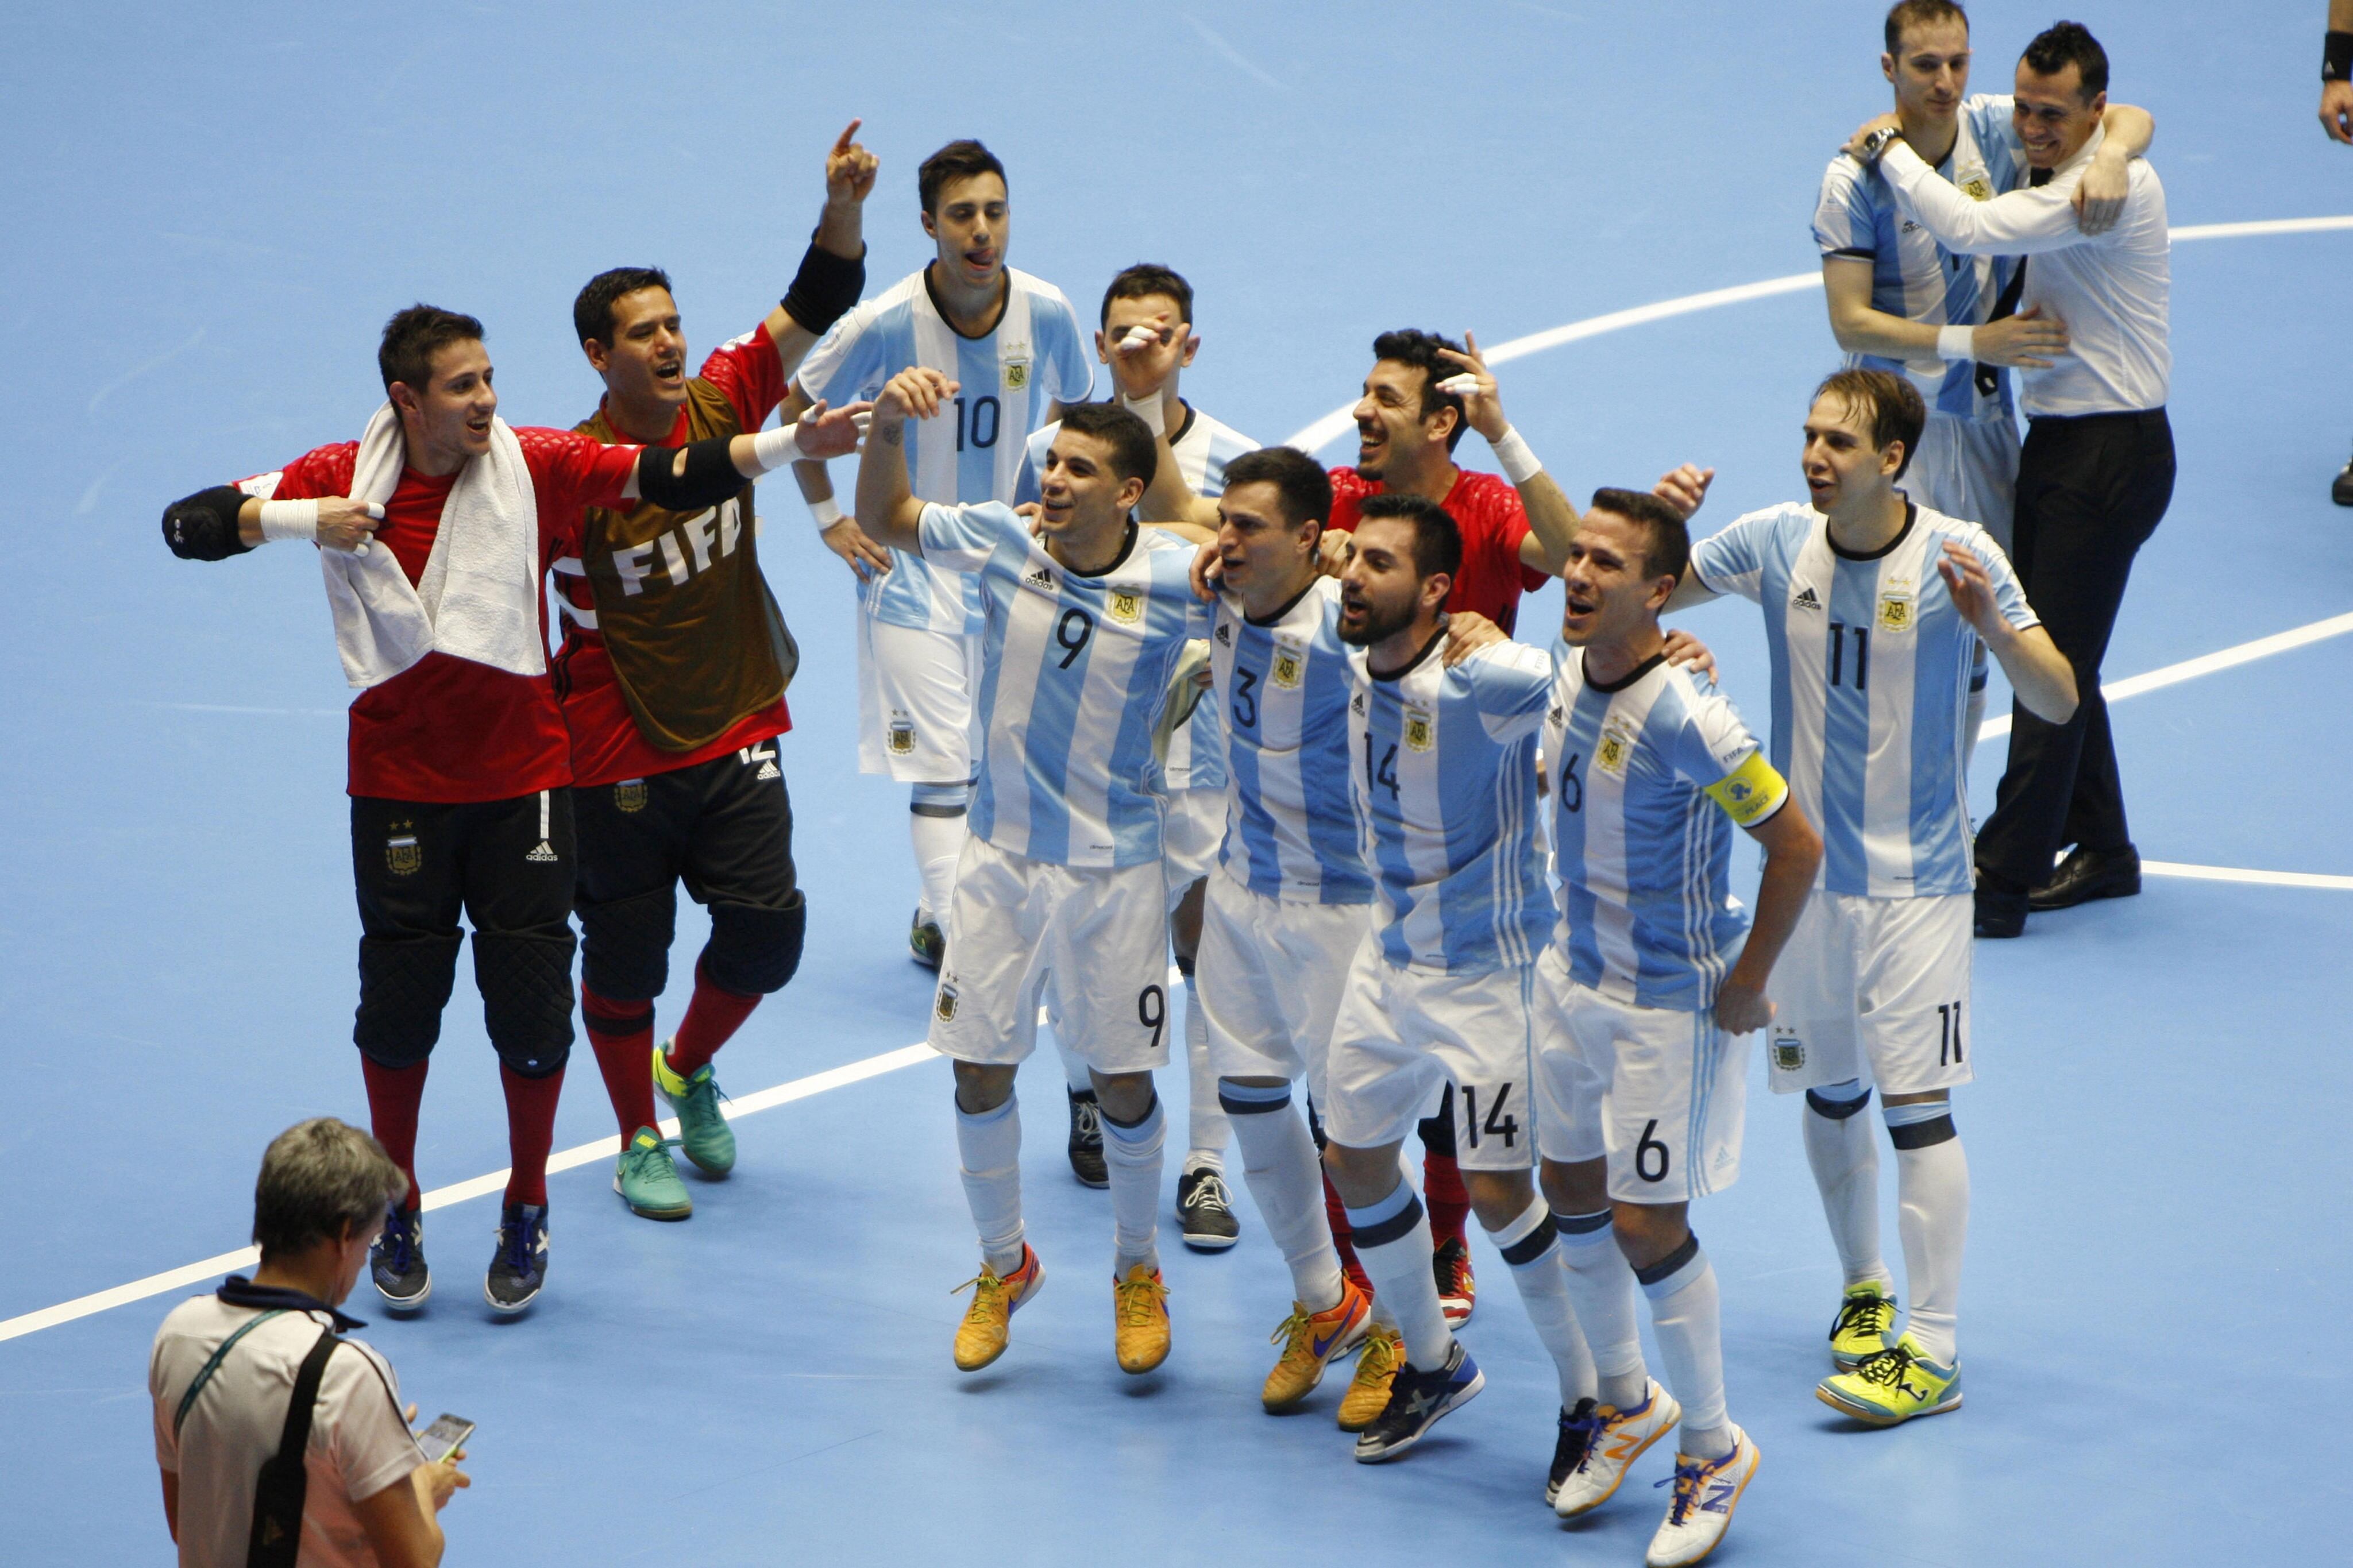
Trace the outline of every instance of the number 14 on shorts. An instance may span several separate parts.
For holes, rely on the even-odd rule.
[[[1514,1085],[1507,1081],[1494,1087],[1483,1121],[1480,1110],[1480,1089],[1475,1086],[1463,1086],[1461,1091],[1464,1106],[1468,1147],[1478,1148],[1482,1137],[1500,1138],[1506,1150],[1514,1147],[1519,1125],[1515,1116],[1506,1113]]]

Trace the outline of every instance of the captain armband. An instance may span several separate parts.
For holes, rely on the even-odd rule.
[[[1755,751],[1727,776],[1704,789],[1706,794],[1716,802],[1736,825],[1745,828],[1753,826],[1776,812],[1788,798],[1788,784],[1759,751]]]
[[[865,283],[864,251],[856,259],[846,259],[824,250],[812,241],[790,287],[779,303],[797,325],[820,337],[843,315],[857,304]]]
[[[181,559],[220,561],[253,549],[240,539],[237,520],[247,494],[234,486],[219,486],[171,503],[162,514],[162,531],[168,547]]]

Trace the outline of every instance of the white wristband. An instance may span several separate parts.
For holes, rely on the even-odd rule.
[[[835,497],[828,496],[807,503],[811,516],[818,528],[822,533],[845,519]]]
[[[1503,436],[1489,444],[1504,475],[1515,488],[1524,485],[1544,468],[1516,427],[1508,427]]]
[[[296,540],[316,542],[318,535],[320,508],[317,499],[263,501],[259,510],[259,527],[264,542]]]
[[[1970,326],[1949,325],[1939,329],[1936,341],[1936,352],[1939,358],[1947,362],[1974,361],[1977,357],[1974,347],[1975,328]]]
[[[1143,399],[1133,399],[1123,394],[1121,397],[1122,405],[1144,422],[1156,439],[1166,433],[1163,396],[1156,391]]]
[[[802,459],[805,455],[797,445],[797,422],[755,432],[753,437],[754,454],[765,471],[772,471],[791,462]]]

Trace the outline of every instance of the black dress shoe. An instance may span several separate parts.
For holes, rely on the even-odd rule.
[[[1994,886],[1981,870],[1974,895],[1974,934],[1980,939],[2013,939],[2022,934],[2029,910],[2029,894]]]
[[[2056,910],[2095,900],[2135,896],[2140,892],[2140,863],[2136,848],[2129,844],[2118,849],[2096,853],[2078,847],[2065,858],[2048,882],[2031,890],[2028,906],[2035,911]]]

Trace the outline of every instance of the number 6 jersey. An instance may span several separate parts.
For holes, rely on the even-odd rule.
[[[2019,630],[2039,624],[2005,555],[1981,527],[1910,504],[1898,537],[1870,557],[1849,556],[1830,541],[1827,518],[1805,503],[1788,503],[1745,515],[1692,549],[1691,572],[1709,593],[1736,594],[1762,605],[1772,667],[1772,760],[1825,843],[1820,887],[1851,896],[1894,897],[1968,894],[1974,883],[1966,795],[1964,717],[1976,634],[1956,607],[1936,566],[1947,539],[1976,554],[1989,574],[2000,614]]]

